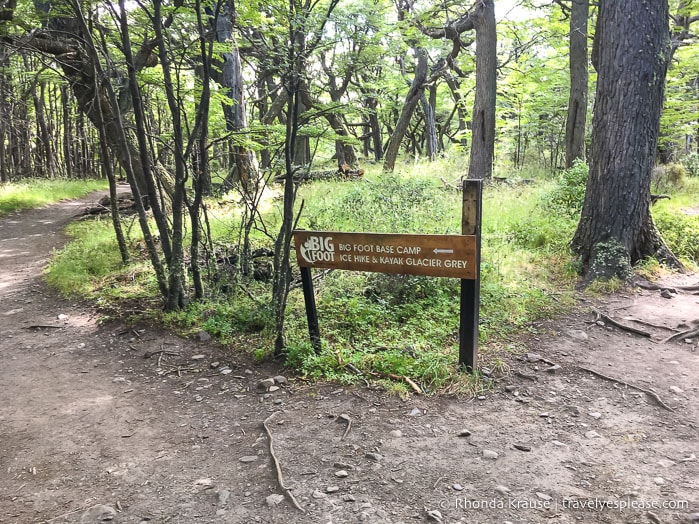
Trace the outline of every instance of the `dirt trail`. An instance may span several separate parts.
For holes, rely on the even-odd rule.
[[[659,345],[673,330],[622,320],[632,318],[673,329],[699,318],[699,296],[683,291],[667,300],[657,291],[628,292],[596,306],[623,322],[652,331],[652,340],[596,323],[586,303],[577,317],[560,320],[530,342],[530,358],[511,359],[511,373],[480,399],[411,398],[405,402],[368,389],[335,386],[309,387],[291,377],[268,390],[259,389],[259,381],[285,372],[227,356],[217,345],[181,339],[161,331],[100,324],[91,309],[56,297],[42,282],[41,271],[51,250],[63,244],[62,227],[91,198],[6,217],[0,223],[0,523],[288,523],[408,523],[413,522],[524,523],[666,523],[699,521],[699,338]],[[267,424],[285,481],[303,510],[297,510],[279,486],[263,421],[274,414]],[[673,411],[663,408],[653,396],[581,370],[580,365],[654,393]],[[696,275],[675,278],[670,284],[697,284]]]

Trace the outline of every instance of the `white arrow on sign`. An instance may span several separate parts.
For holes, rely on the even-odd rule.
[[[455,250],[451,249],[444,249],[436,248],[432,251],[436,254],[453,254]]]

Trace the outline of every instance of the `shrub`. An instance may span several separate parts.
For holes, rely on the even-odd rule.
[[[545,208],[553,212],[565,214],[572,217],[578,215],[582,209],[585,193],[588,174],[588,166],[583,161],[577,160],[572,167],[563,171],[559,178],[557,185],[551,193],[545,197]]]
[[[680,257],[699,262],[699,215],[688,215],[681,213],[671,213],[664,211],[656,211],[654,214],[654,220],[664,240],[675,255]]]
[[[684,157],[681,161],[687,175],[691,177],[699,177],[699,153],[692,153]]]
[[[310,221],[314,228],[325,229],[345,228],[355,231],[366,231],[400,233],[445,233],[443,225],[453,223],[452,231],[458,227],[460,221],[451,219],[453,210],[448,199],[444,198],[444,193],[432,180],[425,178],[406,178],[393,174],[383,174],[373,180],[358,182],[348,191],[328,201],[314,212],[309,210]]]
[[[672,188],[681,188],[684,184],[686,176],[686,172],[684,166],[678,163],[673,163],[664,165],[657,166],[653,169],[652,176],[652,186],[656,192]]]

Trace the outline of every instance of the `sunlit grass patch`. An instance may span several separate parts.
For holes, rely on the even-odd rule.
[[[39,207],[65,199],[79,198],[93,191],[107,188],[108,184],[106,180],[46,180],[30,179],[26,181],[0,184],[0,216],[12,212]]]

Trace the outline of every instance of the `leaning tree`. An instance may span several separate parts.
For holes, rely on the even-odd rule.
[[[594,111],[589,174],[581,217],[571,245],[580,256],[587,282],[596,278],[629,277],[631,265],[646,257],[656,257],[675,266],[681,265],[666,246],[655,226],[650,213],[650,186],[659,132],[659,124],[666,75],[670,53],[668,0],[649,2],[642,0],[602,0],[600,4],[592,57],[598,76]]]

